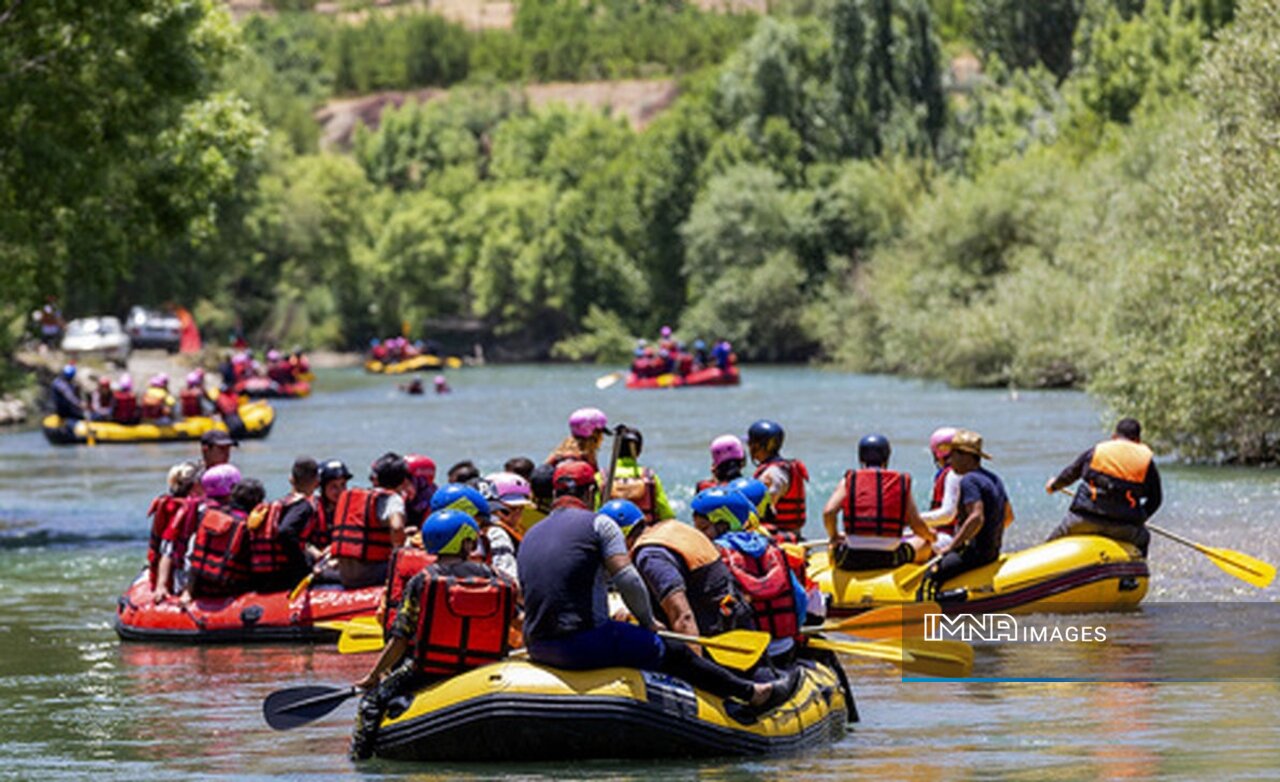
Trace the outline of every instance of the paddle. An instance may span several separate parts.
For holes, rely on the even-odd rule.
[[[922,565],[915,569],[900,575],[895,575],[895,582],[899,589],[906,590],[908,589],[923,576],[936,564],[942,559],[943,555],[937,555],[932,558]]]
[[[887,605],[845,619],[826,622],[820,626],[803,627],[801,633],[814,634],[825,632],[842,632],[875,639],[895,639],[905,637],[918,636],[923,633],[923,618],[925,614],[941,613],[941,607],[935,602]]]
[[[289,594],[288,601],[291,603],[310,587],[318,571],[328,560],[331,554],[327,550],[322,557],[316,562],[312,569],[294,588]]]
[[[263,717],[271,728],[279,731],[288,730],[314,721],[330,713],[341,704],[361,691],[351,686],[340,687],[317,685],[306,685],[287,688],[273,692],[263,702]]]
[[[595,387],[600,390],[606,389],[617,383],[625,374],[620,371],[615,371],[600,377],[595,380]]]
[[[845,641],[823,638],[809,638],[806,644],[814,648],[888,662],[904,666],[915,661],[913,653],[906,651],[903,647],[892,642],[879,642],[873,643],[865,642]]]
[[[1234,550],[1209,546],[1195,542],[1156,525],[1146,523],[1146,528],[1168,539],[1193,549],[1209,557],[1211,561],[1223,571],[1232,576],[1260,589],[1265,589],[1272,583],[1276,575],[1276,568],[1271,564]],[[1073,492],[1062,486],[1056,491],[1073,497]]]
[[[623,424],[619,424],[614,427],[612,448],[609,468],[605,478],[605,481],[600,499],[601,504],[607,502],[612,498],[611,494],[616,468],[620,453],[622,439],[621,435],[626,428]]]
[[[687,635],[661,629],[657,634],[665,638],[702,646],[708,650],[711,658],[722,665],[741,670],[752,668],[767,649],[773,637],[767,632],[746,630],[734,630],[711,637],[703,637]]]
[[[879,647],[902,656],[900,664],[904,671],[942,678],[963,678],[972,674],[973,648],[962,642],[908,640],[900,649],[894,642],[882,642],[878,644],[857,644],[829,639],[809,639],[809,646],[841,653],[866,656],[865,647]],[[897,662],[885,656],[890,662]]]

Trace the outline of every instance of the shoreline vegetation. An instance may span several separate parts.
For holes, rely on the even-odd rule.
[[[1274,310],[1280,253],[1273,206],[1280,194],[1280,163],[1269,149],[1280,127],[1280,86],[1272,76],[1280,23],[1274,0],[814,0],[772,4],[770,14],[712,13],[682,2],[520,0],[508,28],[471,29],[415,8],[382,13],[317,14],[289,1],[233,22],[220,3],[110,0],[92,4],[21,5],[0,23],[0,100],[14,109],[0,121],[0,267],[8,284],[0,302],[6,355],[21,337],[26,314],[52,295],[74,316],[175,300],[187,304],[210,336],[241,328],[261,341],[356,350],[374,336],[401,332],[483,345],[490,359],[626,360],[635,338],[670,322],[684,339],[727,337],[746,361],[819,361],[850,369],[942,379],[957,386],[1073,387],[1090,391],[1115,410],[1141,418],[1155,448],[1189,460],[1274,463],[1280,455],[1280,317]],[[515,84],[628,78],[673,80],[679,94],[642,129],[597,109],[531,104]],[[375,128],[357,127],[348,148],[321,150],[316,112],[329,101],[379,90],[447,91],[442,97],[380,111]]]

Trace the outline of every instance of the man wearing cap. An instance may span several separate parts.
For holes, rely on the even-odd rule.
[[[940,559],[932,569],[922,588],[925,596],[932,596],[942,584],[953,577],[996,560],[1000,553],[1004,528],[1013,515],[1003,483],[999,477],[981,465],[981,460],[993,458],[983,451],[983,439],[978,433],[967,430],[958,430],[951,441],[950,466],[961,477],[958,513],[959,526],[952,542],[939,549]]]
[[[230,463],[231,448],[238,446],[238,442],[231,437],[226,431],[215,429],[206,432],[202,435],[200,441],[203,465],[205,470],[223,464]]]

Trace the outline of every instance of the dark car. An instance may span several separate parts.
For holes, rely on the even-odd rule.
[[[175,315],[156,310],[136,306],[131,308],[125,326],[126,331],[130,337],[134,348],[162,348],[173,354],[178,350],[181,337],[181,323]]]

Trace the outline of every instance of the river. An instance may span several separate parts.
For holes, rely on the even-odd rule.
[[[1157,538],[1151,550],[1151,592],[1138,613],[1086,618],[1107,625],[1115,642],[1102,647],[978,647],[975,677],[1045,677],[1045,668],[1119,670],[1131,681],[1100,683],[992,682],[904,682],[886,667],[849,664],[862,720],[843,740],[824,751],[800,757],[743,761],[614,763],[505,767],[482,764],[425,768],[378,762],[353,766],[345,757],[352,708],[290,733],[272,733],[260,719],[261,698],[278,687],[307,682],[339,683],[356,679],[372,659],[340,655],[331,647],[189,648],[120,643],[111,628],[115,599],[145,558],[147,502],[163,488],[166,468],[199,452],[194,444],[52,448],[35,429],[0,435],[0,758],[0,779],[358,778],[687,779],[1035,779],[1274,779],[1280,759],[1275,662],[1274,588],[1259,592],[1226,576],[1197,553]],[[820,534],[818,507],[852,460],[858,436],[877,430],[894,444],[893,464],[917,476],[919,502],[931,471],[926,441],[934,426],[953,423],[981,431],[1018,512],[1004,545],[1011,550],[1037,543],[1059,520],[1066,498],[1045,496],[1043,481],[1107,432],[1102,413],[1086,395],[1065,392],[962,391],[915,381],[797,368],[747,367],[741,388],[658,391],[595,390],[598,368],[527,366],[467,369],[452,374],[453,395],[410,397],[396,391],[397,380],[346,370],[322,371],[312,399],[277,403],[278,421],[268,440],[244,443],[232,457],[246,475],[262,478],[272,496],[284,493],[287,470],[297,454],[344,458],[358,476],[384,450],[429,453],[444,470],[456,460],[471,458],[487,473],[518,454],[539,460],[563,437],[568,412],[590,403],[645,434],[644,462],[658,469],[682,518],[694,485],[708,470],[707,443],[721,432],[742,433],[755,418],[772,417],[787,427],[785,453],[805,459],[812,473],[809,536]],[[1166,500],[1160,523],[1208,544],[1241,549],[1272,562],[1280,561],[1280,485],[1269,471],[1162,465]],[[1261,645],[1268,650],[1245,674],[1202,681],[1143,682],[1159,672],[1159,649],[1195,641],[1213,656],[1235,658]]]

